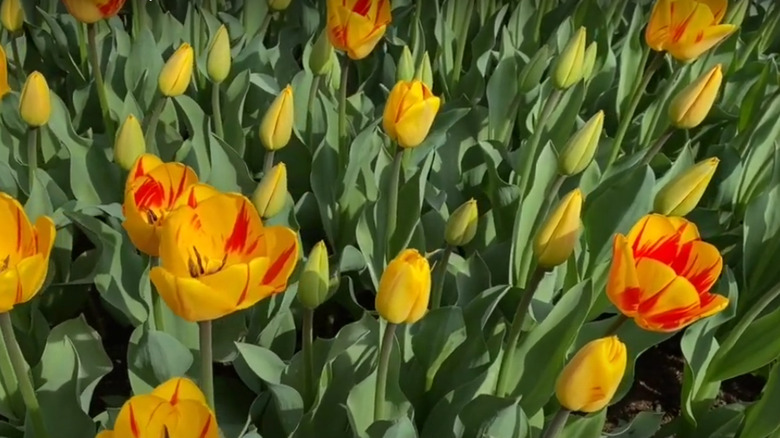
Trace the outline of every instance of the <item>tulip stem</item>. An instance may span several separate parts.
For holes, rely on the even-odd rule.
[[[17,341],[14,331],[10,313],[5,312],[0,315],[0,332],[7,348],[11,363],[19,385],[19,389],[31,420],[33,429],[33,435],[37,438],[45,438],[49,437],[46,427],[43,415],[38,402],[33,385],[27,370],[27,364]]]
[[[391,241],[397,224],[398,196],[401,170],[404,150],[401,148],[396,152],[392,164],[389,185],[387,211],[387,219],[385,231],[386,254],[388,260],[393,258]]]
[[[271,170],[273,168],[274,164],[275,151],[273,150],[266,150],[264,156],[263,176],[267,175]]]
[[[550,116],[558,104],[562,95],[562,91],[556,88],[554,88],[546,100],[543,106],[538,119],[532,136],[527,144],[523,147],[527,154],[519,153],[518,157],[522,159],[522,168],[519,185],[520,191],[519,193],[521,202],[524,197],[533,167],[536,162],[536,157],[540,144],[544,129]],[[519,162],[516,168],[520,166]]]
[[[212,325],[211,321],[202,321],[198,323],[199,329],[199,338],[201,365],[201,377],[200,385],[206,398],[208,405],[215,410],[214,395],[214,391],[212,351]]]
[[[316,147],[314,144],[313,133],[313,111],[320,85],[322,77],[321,75],[314,75],[311,84],[307,104],[307,108],[306,131],[305,138],[308,144],[307,145],[312,153],[315,151]]]
[[[36,171],[38,167],[38,162],[37,158],[38,152],[38,140],[40,128],[35,127],[31,127],[28,129],[27,142],[28,175],[29,191],[29,195],[31,195],[36,177]]]
[[[615,334],[624,323],[627,322],[629,318],[625,315],[621,313],[617,317],[607,329],[603,337],[607,337]]]
[[[304,404],[306,409],[310,408],[315,398],[314,385],[313,343],[313,325],[314,309],[304,308],[303,313],[302,336],[302,352],[305,366],[304,377]]]
[[[450,257],[453,251],[453,247],[450,245],[446,245],[443,253],[436,265],[433,272],[433,288],[431,310],[438,309],[441,305],[443,289]]]
[[[110,112],[103,75],[100,67],[100,63],[96,38],[97,28],[96,30],[97,23],[91,23],[87,25],[88,45],[90,62],[92,66],[92,72],[94,77],[105,130],[110,142],[113,143],[115,139],[115,132],[112,120],[110,116]]]
[[[86,78],[89,76],[89,55],[87,45],[87,39],[86,24],[78,22],[77,25],[77,32],[79,48],[79,67],[82,75]]]
[[[134,37],[135,39],[139,38],[141,33],[142,29],[146,27],[145,5],[145,0],[133,0],[132,5],[132,20],[133,24],[132,28]]]
[[[165,331],[165,326],[163,310],[163,302],[159,294],[160,293],[153,293],[152,297],[153,317],[155,330],[161,332]]]
[[[649,149],[644,157],[641,162],[641,165],[648,165],[652,160],[660,151],[668,139],[670,138],[674,131],[670,128],[668,128],[665,133],[660,136]]]
[[[412,34],[411,39],[413,55],[414,60],[416,65],[420,57],[419,38],[420,32],[421,20],[421,16],[422,6],[423,0],[417,0],[415,3],[415,10],[414,17],[412,21]]]
[[[2,337],[0,337],[0,379],[2,379],[2,386],[8,396],[9,403],[9,407],[14,415],[18,418],[23,418],[24,414],[24,410],[19,403],[21,401],[19,398],[19,383],[15,378],[13,365],[10,358],[9,349]]]
[[[380,353],[377,371],[375,396],[374,405],[374,421],[385,419],[384,407],[386,399],[386,390],[390,356],[394,341],[394,336],[397,325],[388,322],[385,329],[380,348]]]
[[[548,427],[545,431],[541,438],[553,438],[557,437],[564,427],[568,419],[570,412],[569,410],[564,408],[560,408],[553,418]]]
[[[468,0],[461,3],[461,7],[465,3],[467,8],[463,16],[463,21],[461,22],[459,27],[455,57],[453,65],[451,88],[452,91],[459,82],[463,67],[463,60],[465,52],[466,43],[471,41],[468,37],[468,33],[473,13],[475,1],[473,0]]]
[[[156,143],[156,129],[162,112],[167,102],[168,96],[160,96],[150,116],[144,137],[145,143],[149,148],[151,153],[159,155],[160,153]]]
[[[348,160],[347,155],[349,151],[348,143],[347,124],[346,112],[347,102],[347,91],[349,67],[349,61],[347,57],[344,56],[342,66],[340,87],[339,92],[338,115],[339,154],[340,169],[346,167]]]
[[[23,62],[21,58],[17,40],[18,39],[11,34],[11,46],[15,64],[16,64],[16,74],[20,84],[24,83],[25,76],[23,68]]]
[[[527,314],[533,297],[538,287],[546,272],[544,269],[537,268],[524,291],[516,309],[510,329],[507,343],[502,360],[499,372],[496,390],[496,395],[500,397],[508,396],[510,392],[507,387],[509,383],[509,372],[513,367],[514,353],[522,333],[523,324]]]
[[[220,84],[216,82],[212,84],[212,91],[211,95],[212,101],[212,109],[214,121],[215,131],[218,137],[224,140],[224,135],[223,122],[220,103]]]
[[[269,27],[272,18],[273,12],[269,9],[266,14],[264,18],[258,31],[258,32],[260,36],[260,42],[264,42],[268,27]]]
[[[628,106],[622,116],[615,136],[613,140],[612,148],[606,165],[604,174],[610,169],[616,160],[621,150],[621,146],[642,96],[656,70],[661,67],[664,59],[664,52],[657,52],[650,64],[644,72],[641,79],[637,84],[632,93]],[[650,52],[646,52],[646,56]]]

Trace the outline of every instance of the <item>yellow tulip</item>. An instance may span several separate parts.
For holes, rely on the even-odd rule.
[[[272,167],[272,168],[261,180],[252,196],[252,201],[259,214],[264,218],[269,218],[279,213],[284,206],[287,200],[287,173],[285,163],[280,163]]]
[[[19,109],[22,118],[30,127],[39,127],[48,123],[51,113],[50,91],[46,79],[41,73],[35,71],[28,76],[21,94]]]
[[[476,200],[471,199],[456,209],[448,219],[445,228],[445,240],[449,245],[456,246],[462,246],[468,244],[474,237],[477,231],[478,219],[478,210]]]
[[[35,224],[31,224],[21,204],[9,195],[0,192],[0,225],[4,231],[4,235],[0,242],[0,313],[9,311],[19,304],[25,303],[34,297],[41,289],[47,276],[49,260],[56,234],[54,222],[47,216],[39,216]]]
[[[126,0],[62,0],[70,14],[79,21],[85,23],[92,23],[112,17],[117,14],[124,4]]]
[[[654,201],[654,208],[655,212],[666,215],[675,216],[684,216],[691,212],[696,206],[702,197],[716,170],[719,162],[719,158],[711,158],[700,162],[667,183],[657,194]]]
[[[334,47],[338,50],[346,52],[349,57],[354,60],[365,58],[374,48],[384,35],[387,27],[391,21],[391,9],[390,0],[327,0],[327,26],[329,39]]]
[[[278,150],[286,146],[291,139],[294,121],[293,90],[289,84],[282,91],[275,99],[264,115],[260,126],[259,133],[262,144],[268,150],[273,151]]]
[[[188,87],[191,80],[194,62],[194,52],[192,47],[187,43],[183,43],[173,54],[164,65],[160,73],[158,83],[159,89],[164,96],[173,97],[184,94]]]
[[[694,82],[690,84],[676,95],[669,105],[669,117],[672,124],[678,128],[689,129],[698,126],[705,118],[711,109],[717,96],[722,80],[721,64],[718,64],[710,70],[702,75]]]
[[[182,205],[169,214],[161,226],[159,252],[160,265],[151,269],[150,278],[160,296],[179,317],[191,322],[210,321],[252,306],[263,299],[284,291],[298,259],[298,237],[292,229],[278,226],[264,227],[257,212],[248,199],[238,194],[217,194],[199,202]]]
[[[411,324],[421,319],[426,313],[430,297],[431,281],[431,275],[429,263],[416,249],[406,249],[390,262],[382,275],[375,301],[375,307],[380,316],[389,322],[394,324],[407,323]]]
[[[133,396],[123,405],[116,419],[113,430],[102,431],[96,438],[141,438],[145,437],[192,438],[219,438],[219,431],[215,415],[208,406],[204,396],[198,387],[187,378],[173,378],[155,388],[151,393]]]
[[[114,145],[114,161],[123,169],[129,171],[136,162],[138,158],[146,152],[146,147],[143,130],[137,118],[131,114],[125,120],[119,128]]]
[[[5,51],[0,43],[0,99],[11,91],[8,80],[7,59]]]
[[[657,0],[653,8],[645,33],[645,38],[649,47],[656,51],[667,51],[675,58],[685,63],[696,59],[702,54],[736,31],[737,27],[731,24],[721,24],[727,8],[727,0]]]
[[[207,71],[211,80],[215,83],[221,83],[226,79],[230,71],[232,60],[229,35],[225,25],[221,25],[216,33],[212,42],[208,50],[207,67]]]
[[[268,0],[268,5],[271,10],[280,11],[284,10],[288,8],[291,2],[291,0]]]
[[[390,139],[396,141],[401,148],[412,148],[418,146],[425,139],[429,132],[440,106],[440,98],[433,95],[429,87],[419,80],[399,81],[393,88],[388,96],[383,115],[383,127]]]
[[[552,74],[553,85],[560,89],[567,89],[583,79],[586,45],[586,29],[581,26],[571,38],[558,57],[553,68],[553,76]]]
[[[327,300],[330,288],[330,278],[328,254],[327,249],[323,241],[319,241],[312,249],[300,277],[298,285],[298,297],[304,307],[311,309],[315,309]]]
[[[561,151],[559,155],[558,164],[559,172],[563,175],[571,176],[582,172],[592,161],[598,146],[603,126],[604,115],[603,111],[599,111],[590,119],[570,138]]]
[[[24,11],[21,6],[20,0],[2,0],[2,4],[0,7],[0,21],[7,31],[14,33],[20,31],[24,22]]]
[[[569,410],[590,413],[599,411],[608,405],[617,390],[625,372],[627,361],[627,353],[626,346],[615,336],[593,340],[581,348],[563,369],[556,382],[556,396],[561,406]]]
[[[537,259],[537,263],[541,268],[550,269],[565,262],[573,253],[580,234],[581,211],[583,200],[581,189],[574,189],[563,198],[536,235],[533,245],[534,253]]]

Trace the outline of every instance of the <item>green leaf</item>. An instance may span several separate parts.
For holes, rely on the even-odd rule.
[[[244,381],[252,388],[257,388],[257,384],[251,384],[251,382],[256,380],[254,377],[258,378],[264,382],[275,384],[279,384],[285,367],[284,362],[274,353],[271,350],[255,345],[243,343],[236,343],[239,354],[239,359],[235,364],[237,370]],[[252,372],[250,377],[246,371]]]
[[[775,364],[772,368],[769,374],[769,378],[764,388],[760,399],[746,410],[744,425],[739,435],[741,437],[765,437],[774,434],[780,427],[780,422],[777,421],[776,412],[776,407],[780,402],[780,366]]]
[[[430,311],[419,323],[412,326],[412,348],[415,355],[426,369],[426,387],[430,387],[437,372],[442,363],[460,344],[466,340],[466,328],[461,308],[455,307],[445,307]]]
[[[644,71],[644,67],[642,64],[643,54],[643,50],[650,50],[644,48],[641,38],[642,34],[641,29],[646,23],[643,4],[635,4],[628,29],[626,29],[619,56],[618,69],[618,80],[617,95],[615,99],[617,114],[622,117],[625,108],[635,87],[640,79],[638,72]]]
[[[607,409],[603,409],[594,414],[582,417],[578,416],[570,416],[564,428],[559,436],[563,438],[600,437],[606,420]]]
[[[193,355],[190,350],[170,334],[154,330],[148,330],[144,324],[136,328],[130,338],[127,355],[129,378],[135,393],[145,393],[172,378],[185,375],[193,363]]]
[[[371,425],[367,431],[367,438],[417,438],[417,432],[411,420],[407,417],[402,417],[393,421],[380,421]]]
[[[484,437],[519,438],[525,438],[530,432],[526,417],[517,400],[500,398],[492,395],[483,394],[477,397],[463,408],[460,418],[465,428],[463,436]]]

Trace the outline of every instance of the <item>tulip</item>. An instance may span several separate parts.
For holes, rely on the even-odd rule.
[[[445,229],[445,240],[449,245],[456,246],[462,246],[468,244],[474,237],[477,231],[478,219],[478,212],[477,203],[474,199],[470,199],[456,209],[448,219]]]
[[[0,99],[11,91],[8,81],[7,59],[5,51],[0,43]]]
[[[684,62],[692,61],[730,35],[736,30],[737,26],[730,24],[721,24],[727,8],[727,0],[657,0],[653,8],[645,33],[645,38],[649,47],[656,51],[667,51],[675,58]]]
[[[550,269],[563,263],[570,257],[574,250],[579,237],[580,229],[580,217],[583,200],[581,189],[574,189],[563,198],[536,235],[533,248],[537,261],[538,266],[545,269]]]
[[[2,4],[0,7],[0,21],[5,29],[11,33],[15,33],[21,30],[24,22],[24,12],[21,6],[20,0],[2,0]]]
[[[590,79],[593,73],[594,68],[597,55],[598,47],[597,43],[594,40],[587,48],[585,52],[583,66],[583,79],[586,80]]]
[[[0,192],[0,223],[5,233],[0,243],[0,313],[8,312],[16,306],[32,299],[41,289],[47,276],[50,256],[56,233],[54,222],[48,216],[39,216],[33,225],[29,220],[22,205],[10,195]]]
[[[389,322],[394,324],[407,323],[411,324],[421,319],[427,310],[430,297],[431,281],[431,274],[428,261],[416,249],[406,249],[388,264],[380,280],[379,288],[374,305],[380,316]]]
[[[79,21],[88,24],[112,17],[117,14],[124,4],[126,0],[62,0],[70,14]]]
[[[284,10],[288,8],[291,2],[291,0],[268,0],[268,5],[270,9],[276,11],[280,11]]]
[[[185,378],[173,378],[158,386],[150,393],[131,397],[122,407],[116,419],[113,430],[101,431],[96,438],[138,438],[147,437],[190,438],[219,438],[219,431],[215,415],[206,403],[204,395],[193,382]]]
[[[173,54],[164,65],[160,73],[158,81],[159,89],[164,96],[171,97],[175,97],[184,94],[191,80],[194,62],[194,52],[192,47],[187,43],[183,43]]]
[[[217,84],[223,82],[227,77],[230,71],[232,61],[229,35],[226,26],[222,24],[217,31],[211,44],[208,50],[207,65],[207,72],[211,80]]]
[[[711,158],[700,162],[667,183],[657,194],[654,201],[654,211],[663,215],[678,216],[684,216],[691,212],[696,206],[702,197],[716,170],[719,162],[719,158]]]
[[[606,407],[613,397],[624,375],[627,362],[627,353],[626,346],[615,336],[593,340],[581,348],[563,369],[556,382],[556,396],[561,406],[571,411],[579,411],[587,413],[597,412]]]
[[[272,168],[261,180],[252,196],[252,202],[260,215],[264,218],[269,218],[279,213],[285,205],[287,198],[287,173],[285,163],[279,163]]]
[[[22,119],[31,127],[39,127],[48,123],[50,117],[51,111],[50,91],[46,79],[41,73],[35,71],[28,76],[21,94],[19,109]]]
[[[599,111],[580,128],[568,141],[559,155],[558,164],[559,172],[563,175],[570,176],[575,175],[583,171],[592,161],[599,143],[599,141],[603,126],[604,115],[603,111]]]
[[[160,233],[159,256],[160,265],[151,269],[150,278],[160,296],[179,317],[191,322],[210,321],[254,305],[261,300],[284,291],[298,258],[298,239],[294,230],[279,226],[264,227],[258,213],[246,197],[233,193],[214,195],[192,205],[188,203],[177,208],[163,221]]]
[[[262,144],[268,151],[276,151],[286,146],[290,141],[292,134],[294,118],[293,93],[292,87],[288,84],[275,99],[264,115],[260,126],[259,133]]]
[[[298,286],[298,297],[304,307],[311,309],[315,309],[327,300],[330,288],[330,279],[328,253],[324,242],[320,241],[313,248],[304,267],[303,271],[300,276]]]
[[[374,48],[384,35],[387,26],[391,21],[391,9],[390,0],[327,0],[327,23],[328,35],[332,45],[338,50],[346,52],[349,57],[355,60],[365,58]]]
[[[325,75],[331,71],[333,62],[332,63],[333,48],[327,35],[327,28],[319,34],[312,47],[309,59],[309,67],[314,75]]]
[[[553,71],[553,84],[560,89],[567,89],[577,83],[583,78],[585,54],[586,34],[586,28],[580,27],[576,33],[571,38],[560,54],[556,61]]]
[[[160,227],[163,220],[174,207],[179,198],[188,195],[187,189],[198,182],[198,177],[192,169],[180,163],[164,163],[156,156],[149,154],[142,154],[131,168],[126,182],[123,207],[125,219],[122,225],[127,232],[132,243],[142,252],[151,256],[158,256],[158,251]]]
[[[136,162],[138,158],[146,152],[146,146],[142,129],[138,119],[132,114],[128,116],[120,127],[114,145],[114,160],[121,168],[129,171]]]
[[[656,332],[671,332],[682,328],[702,318],[716,314],[726,308],[729,302],[726,297],[709,292],[722,271],[722,259],[717,247],[701,240],[696,225],[680,217],[666,217],[655,213],[642,218],[630,231],[627,237],[618,233],[613,240],[613,256],[606,289],[608,299],[627,317],[632,318],[643,329]]]
[[[399,81],[393,88],[388,96],[383,115],[383,126],[386,134],[402,148],[412,148],[421,144],[429,132],[440,106],[440,99],[432,94],[431,90],[420,80],[408,81]]]
[[[700,77],[677,94],[671,102],[669,106],[669,117],[672,124],[678,128],[689,129],[697,126],[702,122],[709,112],[713,105],[722,81],[722,76],[721,65],[718,64]]]
[[[415,71],[414,60],[411,52],[408,46],[404,45],[401,55],[398,62],[396,73],[396,81],[411,81],[414,77]]]

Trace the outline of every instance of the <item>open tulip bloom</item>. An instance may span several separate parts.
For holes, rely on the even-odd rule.
[[[103,19],[109,18],[117,14],[127,0],[62,0],[70,14],[78,20],[85,23],[93,23]]]
[[[366,57],[374,48],[384,35],[387,26],[391,21],[391,9],[390,0],[327,0],[327,26],[329,38],[334,48],[346,52],[351,59],[361,59]]]

